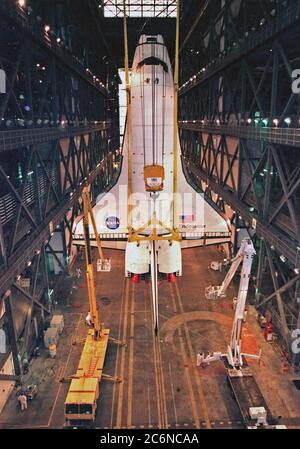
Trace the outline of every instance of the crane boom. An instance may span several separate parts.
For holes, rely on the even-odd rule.
[[[83,207],[83,223],[85,243],[86,269],[86,274],[89,305],[89,312],[91,319],[92,327],[87,334],[76,374],[72,378],[71,383],[65,403],[65,417],[68,422],[80,420],[85,421],[94,421],[96,416],[97,402],[100,394],[99,383],[104,376],[103,371],[104,364],[109,338],[110,329],[103,329],[100,320],[99,312],[97,307],[95,278],[90,240],[90,229],[89,231],[90,217],[92,223],[98,246],[100,261],[107,267],[101,271],[108,271],[107,266],[110,268],[110,261],[103,259],[103,255],[100,242],[100,238],[97,232],[96,225],[91,204],[88,187],[84,187],[82,195]]]
[[[203,368],[215,361],[223,361],[226,369],[228,382],[234,398],[237,402],[245,424],[248,429],[265,428],[279,428],[278,423],[273,417],[247,362],[246,358],[260,359],[262,354],[261,350],[256,354],[247,354],[242,352],[242,342],[243,326],[245,315],[247,297],[253,259],[256,252],[252,242],[250,238],[245,238],[242,242],[241,247],[237,255],[232,261],[231,267],[221,286],[215,287],[211,286],[206,289],[206,297],[209,299],[216,299],[226,296],[226,292],[239,266],[242,262],[242,269],[240,278],[240,282],[230,342],[227,347],[227,353],[217,352],[205,354],[206,353],[197,353],[197,366]]]
[[[101,339],[102,334],[102,330],[100,321],[99,312],[97,306],[95,286],[95,282],[94,269],[92,259],[91,246],[90,241],[89,222],[89,218],[91,211],[91,207],[89,195],[89,191],[87,187],[84,187],[82,196],[83,202],[83,212],[84,210],[83,222],[85,241],[86,268],[87,285],[88,289],[88,295],[91,319],[93,325],[94,331],[94,339],[97,340]]]
[[[232,261],[231,266],[221,286],[214,287],[210,286],[206,288],[206,299],[218,299],[226,296],[226,292],[232,281],[234,276],[236,273],[241,263],[246,259],[251,260],[250,269],[250,273],[251,271],[252,261],[253,257],[256,253],[251,240],[246,238],[242,242],[241,246],[236,256]]]
[[[233,326],[232,329],[230,344],[228,345],[226,357],[229,364],[233,368],[243,366],[243,355],[259,359],[260,355],[242,354],[241,350],[242,336],[242,330],[245,312],[247,296],[253,259],[256,252],[252,242],[250,238],[246,238],[242,242],[241,246],[236,256],[233,260],[230,269],[221,286],[210,286],[206,288],[206,298],[215,300],[225,296],[228,288],[241,263],[242,263],[242,269],[238,295]],[[224,356],[220,353],[215,353],[206,357],[202,354],[199,354],[197,363],[199,367],[203,364],[218,360]]]
[[[243,364],[241,351],[242,329],[245,312],[247,296],[252,266],[253,258],[256,253],[251,239],[244,239],[239,252],[239,265],[243,261],[241,276],[238,295],[238,300],[236,305],[235,316],[233,325],[230,345],[228,348],[228,356],[230,360],[230,364],[234,366],[240,366]],[[229,284],[228,285],[223,286],[227,288]]]

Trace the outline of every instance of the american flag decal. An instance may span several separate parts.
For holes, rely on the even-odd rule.
[[[195,221],[195,215],[183,215],[178,218],[180,218],[180,222],[183,223],[191,223]]]

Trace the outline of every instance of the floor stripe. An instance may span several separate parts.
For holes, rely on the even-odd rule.
[[[199,371],[196,366],[196,355],[193,349],[190,334],[188,327],[186,323],[182,326],[184,327],[186,338],[187,343],[192,360],[192,364],[198,392],[200,403],[204,414],[205,421],[208,429],[211,427],[208,410],[204,395],[201,379],[199,373]],[[181,295],[178,284],[178,282],[175,283],[175,288],[179,304],[180,311],[183,315],[184,311]]]
[[[175,396],[174,387],[173,379],[172,370],[171,364],[169,362],[169,376],[171,387],[172,397],[173,401],[174,415],[176,424],[177,426],[178,418],[176,404],[176,400]]]
[[[151,286],[149,286],[150,299],[151,307],[151,323],[153,344],[154,356],[154,361],[156,377],[157,399],[158,408],[159,412],[159,423],[161,429],[166,429],[168,425],[168,415],[167,410],[165,389],[164,382],[163,368],[159,336],[155,335],[154,325],[153,310],[152,295],[151,290]]]
[[[119,377],[124,380],[119,384],[117,410],[116,424],[116,428],[122,428],[122,414],[123,410],[124,390],[124,381],[125,367],[126,345],[121,348],[122,351],[121,356],[121,362],[120,373]],[[130,280],[126,278],[125,297],[124,313],[123,330],[123,341],[127,342],[127,330],[128,314],[129,300]]]
[[[157,364],[157,353],[155,340],[156,338],[154,334],[154,325],[153,316],[151,312],[151,329],[152,333],[153,349],[153,359],[155,374],[156,398],[157,396],[157,406],[158,420],[159,428],[162,429],[163,427],[162,407],[161,406],[161,395],[159,381],[159,376]]]
[[[178,334],[180,349],[183,361],[184,368],[184,375],[186,380],[186,384],[188,388],[190,399],[193,417],[195,424],[196,428],[199,429],[201,428],[200,420],[197,408],[196,400],[192,384],[190,372],[189,372],[187,356],[184,345],[181,327],[178,330]],[[174,298],[174,304],[175,302],[175,297],[172,285],[174,284],[169,284],[170,289],[171,297]]]
[[[121,341],[122,324],[123,312],[124,304],[124,300],[126,293],[126,279],[124,279],[123,283],[122,298],[120,310],[119,320],[118,333],[118,340]],[[112,404],[111,411],[110,428],[113,428],[113,423],[114,413],[116,394],[117,383],[114,383],[113,387]],[[120,345],[118,345],[117,348],[116,361],[115,366],[114,375],[115,379],[117,377],[119,361]]]
[[[55,409],[57,401],[58,401],[59,394],[61,390],[62,386],[62,383],[60,383],[52,408],[52,409],[47,425],[47,427],[51,427],[50,426]],[[63,377],[65,377],[68,366],[72,352],[74,346],[71,344],[68,356],[63,372]],[[78,331],[79,325],[82,319],[82,314],[80,314],[75,331],[75,337]]]
[[[133,392],[133,378],[134,356],[134,337],[135,315],[135,286],[133,283],[132,288],[131,298],[130,321],[130,332],[129,351],[129,355],[128,378],[128,396],[127,419],[127,426],[131,428],[132,422],[132,414]]]

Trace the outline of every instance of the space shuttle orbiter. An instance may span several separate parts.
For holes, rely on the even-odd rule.
[[[226,221],[205,201],[204,196],[196,192],[187,182],[182,166],[180,150],[177,153],[177,170],[174,174],[174,97],[174,86],[172,69],[168,52],[161,35],[142,35],[135,52],[130,80],[131,110],[130,130],[127,121],[122,152],[122,162],[118,182],[109,192],[102,195],[94,208],[94,214],[103,246],[118,247],[126,250],[126,276],[141,275],[149,272],[153,263],[157,268],[157,274],[182,274],[181,249],[196,245],[225,243],[230,241],[230,233]],[[75,240],[80,240],[83,234],[81,221],[79,222],[74,233]],[[175,174],[177,179],[176,212],[174,208],[174,178]],[[177,135],[179,150],[180,143]]]

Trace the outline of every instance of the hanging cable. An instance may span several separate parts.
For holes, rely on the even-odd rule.
[[[158,78],[158,76],[159,66],[154,65],[154,95],[155,115],[155,150],[156,148],[155,154],[156,160],[155,158],[155,163],[158,164],[158,158],[159,144],[158,140],[159,134],[159,118],[158,114],[159,98],[158,92],[159,86],[157,82]],[[156,60],[156,50],[157,46],[155,44],[154,46],[154,57]],[[158,67],[157,71],[156,67]]]
[[[145,125],[145,100],[144,102],[145,94],[145,73],[144,64],[140,69],[140,86],[141,108],[142,129],[143,143],[143,152],[144,166],[146,166],[146,139],[145,132],[146,134]],[[144,45],[141,45],[139,48],[140,57],[140,61],[144,61]],[[142,56],[141,58],[141,54],[142,52]]]
[[[154,98],[155,92],[155,86],[154,82],[155,70],[155,65],[151,65],[152,87],[151,89],[152,93],[152,165],[156,165],[155,156],[155,96]],[[153,55],[154,46],[155,45],[151,44],[151,52]]]
[[[166,111],[166,73],[164,69],[163,71],[163,81],[162,96],[163,94],[162,103],[162,166],[164,166],[165,144],[165,129],[166,121],[165,117]],[[163,61],[165,61],[166,52],[166,48],[164,46],[163,48]]]
[[[177,174],[178,142],[178,106],[179,74],[179,51],[180,29],[180,0],[177,0],[177,6],[176,29],[176,35],[175,56],[174,79],[174,155],[173,178],[173,227],[175,231],[178,227],[178,215],[177,192],[178,186],[177,178]]]
[[[143,125],[145,140],[144,153],[144,157],[145,165],[147,164],[146,157],[146,143],[147,139],[146,138],[147,134],[146,121],[146,116],[145,97],[145,89],[146,87],[145,82],[144,80],[143,87]],[[143,69],[143,77],[145,80],[145,66]],[[143,54],[143,59],[144,57],[144,47],[145,49],[144,45],[142,50]]]
[[[123,11],[124,17],[123,21],[124,31],[124,45],[125,67],[126,96],[127,106],[127,125],[126,123],[127,131],[127,137],[128,159],[128,227],[131,227],[131,214],[132,208],[131,204],[132,186],[132,150],[131,145],[132,141],[131,137],[132,127],[131,100],[131,92],[129,70],[128,42],[127,16],[126,13],[126,0],[123,0]]]

